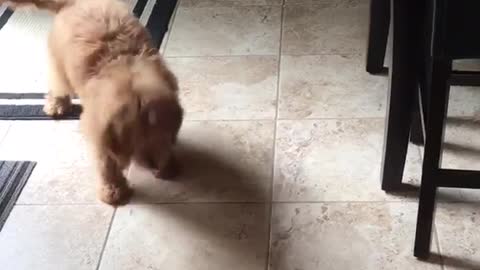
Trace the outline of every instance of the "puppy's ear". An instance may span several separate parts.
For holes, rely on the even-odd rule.
[[[124,106],[120,107],[118,111],[112,116],[106,125],[102,133],[102,143],[112,158],[120,162],[124,162],[127,157],[130,156],[133,151],[131,143],[133,139],[134,133],[133,135],[134,130],[133,126],[134,122],[129,119],[132,115],[131,108],[130,104],[125,104]]]
[[[166,98],[164,97],[159,99],[150,101],[146,103],[143,107],[141,115],[142,120],[141,120],[143,124],[149,127],[157,127],[163,130],[169,130],[167,131],[177,132],[181,125],[183,117],[183,110],[180,105],[177,99],[173,98]]]
[[[147,121],[149,125],[156,125],[158,120],[158,117],[156,112],[154,112],[156,111],[152,109],[146,113],[148,114],[147,117],[148,121]]]

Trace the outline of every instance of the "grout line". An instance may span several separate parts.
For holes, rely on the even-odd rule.
[[[164,55],[164,58],[168,59],[169,58],[227,58],[232,57],[230,58],[239,57],[273,57],[278,56],[275,54],[234,54],[230,55]],[[292,54],[286,53],[288,54],[280,54],[283,56],[338,56],[362,56],[363,58],[364,54],[362,53],[328,53],[306,54]],[[377,75],[379,77],[385,77],[387,76]]]
[[[271,119],[209,119],[185,119],[184,122],[273,122],[276,120],[273,118],[269,118]]]
[[[96,203],[17,203],[16,206],[102,206],[102,204]]]
[[[7,122],[7,127],[5,133],[4,132],[3,136],[0,137],[0,144],[4,141],[11,128],[13,123],[9,122]]]
[[[165,55],[164,58],[167,59],[172,58],[170,59],[185,58],[231,58],[250,57],[275,57],[278,55],[274,54],[248,54],[246,55],[172,55],[174,56],[169,55]]]
[[[384,117],[359,117],[361,118],[355,117],[345,117],[343,118],[328,117],[324,118],[277,118],[279,119],[273,118],[269,118],[247,119],[188,119],[188,118],[183,121],[186,122],[251,122],[272,121],[305,121],[338,120],[383,120],[386,118]]]
[[[113,223],[115,215],[116,215],[117,208],[115,208],[112,215],[105,237],[101,251],[96,268],[96,270],[100,270],[98,269],[100,268],[104,253],[107,243],[110,233]]]
[[[268,218],[267,231],[266,252],[266,259],[265,264],[266,264],[264,269],[267,270],[270,268],[271,260],[271,254],[270,256],[271,251],[270,246],[271,248],[272,230],[273,210],[273,203],[271,202],[269,203],[268,204],[269,210],[267,214]],[[273,176],[272,174],[272,179],[271,196],[273,196]]]
[[[280,4],[255,4],[239,5],[231,4],[227,4],[223,6],[221,5],[216,6],[218,5],[192,6],[181,6],[182,9],[203,9],[222,8],[243,8],[262,7],[281,7],[284,5]],[[238,0],[240,1],[234,1],[237,2],[242,2],[242,0]],[[181,1],[183,0],[178,0]]]
[[[181,205],[202,204],[206,205],[210,204],[214,205],[225,204],[225,205],[234,204],[240,205],[241,204],[256,204],[260,205],[273,204],[271,205],[280,204],[383,204],[409,204],[414,203],[418,204],[418,199],[405,199],[407,200],[388,201],[390,200],[366,201],[334,201],[336,200],[328,201],[207,201],[167,202],[131,202],[127,205],[131,206],[154,205]],[[40,204],[27,204],[23,203],[21,204],[15,204],[20,207],[39,206],[100,206],[103,204],[87,203],[58,203],[50,204],[46,203]],[[446,204],[458,204],[475,203],[479,203],[480,201],[451,201],[447,202],[440,202]]]
[[[213,118],[209,119],[184,119],[184,122],[261,122],[282,121],[318,121],[337,120],[341,120],[339,121],[346,120],[344,121],[351,120],[384,120],[386,117],[325,117],[303,118],[278,118],[275,116],[272,118],[260,118],[254,119],[256,118],[248,119],[217,119]],[[77,122],[80,120],[62,120],[62,123],[73,122]],[[10,124],[7,131],[9,131],[12,124]],[[48,122],[54,122],[53,120]],[[279,91],[279,89],[276,90]],[[25,122],[27,121],[22,121]]]
[[[446,269],[445,268],[444,259],[442,254],[442,250],[440,242],[439,232],[434,218],[433,225],[433,226],[435,241],[436,241],[439,254],[440,257],[442,270]]]
[[[418,203],[418,201],[414,200],[394,201],[383,201],[379,200],[381,201],[275,201],[271,203],[276,204],[399,204],[414,203]]]
[[[277,58],[278,56],[277,63],[277,75],[276,96],[276,109],[274,119],[276,123],[279,118],[279,99],[280,95],[281,69],[281,64],[282,54],[281,56],[282,48],[283,32],[284,14],[284,10],[282,6],[280,17],[280,25],[279,46],[278,51]],[[274,140],[276,136],[276,126],[275,124],[274,133]],[[275,146],[275,141],[274,143],[274,148]],[[275,152],[275,147],[274,150]]]
[[[273,207],[274,195],[274,184],[275,174],[276,160],[277,138],[278,118],[279,114],[280,92],[281,61],[282,57],[281,53],[282,51],[283,32],[284,16],[284,5],[285,0],[282,0],[280,14],[280,25],[279,42],[277,58],[277,74],[276,97],[276,104],[274,120],[272,150],[272,163],[270,185],[270,197],[268,219],[267,241],[265,269],[266,270],[270,269],[271,261],[271,251],[272,231],[273,223],[272,225],[274,208]]]
[[[386,118],[384,117],[315,117],[313,118],[280,118],[277,120],[282,121],[310,121],[329,120],[383,120]]]

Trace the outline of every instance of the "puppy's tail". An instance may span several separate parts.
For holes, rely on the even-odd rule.
[[[0,4],[4,3],[13,8],[31,7],[35,7],[39,9],[43,9],[48,10],[52,12],[57,13],[63,8],[72,4],[76,1],[74,0],[0,0]]]

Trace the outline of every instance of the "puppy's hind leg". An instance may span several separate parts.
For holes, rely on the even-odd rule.
[[[49,91],[47,95],[47,99],[43,109],[46,114],[50,116],[61,116],[67,113],[71,110],[71,100],[72,88],[66,77],[65,72],[61,69],[53,56],[50,56],[48,75]]]

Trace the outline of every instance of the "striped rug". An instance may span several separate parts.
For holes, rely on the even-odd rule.
[[[36,164],[35,162],[23,161],[0,161],[0,231],[16,201],[19,196],[21,191],[26,183],[32,172]]]
[[[53,18],[47,11],[18,10],[14,12],[0,5],[0,120],[51,120],[51,118],[42,113],[42,108],[44,101],[44,96],[47,92],[47,37]],[[178,0],[123,0],[130,6],[131,10],[147,28],[150,32],[155,46],[159,48],[168,29],[170,20]],[[78,104],[78,100],[74,100],[75,106],[72,114],[61,119],[78,119],[81,109]]]

